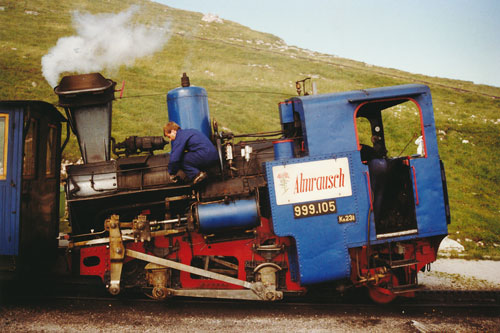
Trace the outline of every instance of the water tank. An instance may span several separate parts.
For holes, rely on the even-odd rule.
[[[167,97],[168,115],[169,121],[173,121],[179,125],[182,129],[196,129],[203,133],[210,139],[212,135],[212,131],[211,129],[207,94],[205,89],[201,87],[190,86],[189,79],[184,72],[182,80],[182,87],[174,89],[168,92]]]
[[[293,145],[294,143],[292,139],[285,139],[281,140],[273,141],[275,160],[288,159],[294,158],[294,152]]]

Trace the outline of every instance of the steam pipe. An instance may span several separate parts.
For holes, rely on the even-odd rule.
[[[65,148],[69,141],[70,137],[70,132],[71,134],[70,127],[70,123],[68,120],[66,123],[67,134],[64,142],[61,148],[61,152],[63,152]]]

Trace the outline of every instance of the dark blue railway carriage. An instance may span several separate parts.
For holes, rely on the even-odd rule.
[[[0,101],[0,261],[0,270],[14,271],[25,263],[44,263],[55,258],[59,225],[59,203],[61,136],[61,122],[65,120],[53,105],[39,101]]]

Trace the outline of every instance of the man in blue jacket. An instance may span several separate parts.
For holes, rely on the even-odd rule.
[[[214,146],[206,136],[198,130],[192,129],[181,129],[179,125],[171,121],[164,126],[164,135],[171,140],[171,148],[170,159],[168,167],[169,174],[173,177],[181,168],[190,180],[195,184],[199,183],[207,178],[207,174],[204,170],[218,162],[219,158],[217,151]]]

